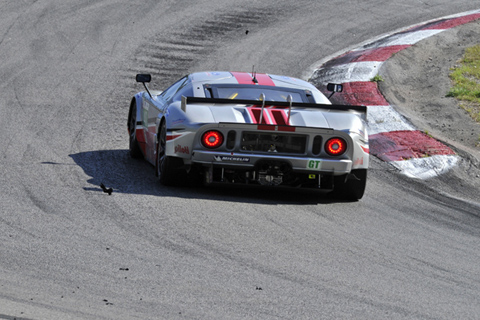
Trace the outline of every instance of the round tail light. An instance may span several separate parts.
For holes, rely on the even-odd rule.
[[[343,154],[346,151],[347,145],[345,140],[341,138],[331,138],[326,142],[325,146],[325,150],[329,155],[334,156],[339,156]]]
[[[213,149],[218,147],[222,145],[224,138],[222,133],[218,131],[214,130],[212,130],[205,132],[202,136],[201,141],[204,147]]]

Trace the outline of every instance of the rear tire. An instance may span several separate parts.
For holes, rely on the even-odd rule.
[[[164,120],[160,127],[160,131],[158,137],[157,149],[157,153],[155,169],[156,175],[159,179],[160,183],[166,186],[179,186],[184,184],[186,180],[186,171],[182,168],[184,165],[182,158],[166,156],[166,125]]]
[[[137,111],[136,105],[136,101],[132,99],[132,102],[128,119],[129,144],[129,152],[131,157],[134,158],[143,158],[143,154],[139,145],[138,141],[136,137],[136,109]]]
[[[359,169],[351,171],[352,176],[347,180],[347,176],[343,175],[334,178],[334,189],[333,194],[337,197],[346,200],[355,201],[359,200],[363,197],[366,187],[367,173],[367,169]]]

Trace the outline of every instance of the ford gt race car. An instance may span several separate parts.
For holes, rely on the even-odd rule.
[[[155,166],[155,173],[163,185],[179,185],[188,179],[208,184],[217,183],[314,188],[332,192],[345,199],[356,200],[362,198],[365,189],[369,159],[369,149],[366,125],[366,106],[333,105],[326,96],[311,84],[302,80],[284,76],[239,72],[199,72],[185,76],[163,91],[150,91],[146,84],[152,80],[150,74],[137,74],[136,81],[144,84],[145,90],[136,94],[131,101],[128,118],[129,146],[131,157],[144,158]],[[329,84],[328,88],[333,93],[343,90],[341,85]]]

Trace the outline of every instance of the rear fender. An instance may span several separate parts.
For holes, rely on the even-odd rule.
[[[137,125],[143,122],[142,112],[143,104],[143,92],[138,92],[134,97],[134,98],[136,102],[136,113]]]
[[[158,120],[157,135],[159,138],[161,124],[165,122],[167,126],[166,149],[165,151],[167,156],[171,156],[186,159],[191,159],[192,155],[193,147],[193,142],[195,138],[196,133],[181,127],[182,122],[181,122],[175,117],[173,117],[173,122],[172,119],[171,114],[167,112],[167,115]],[[178,127],[182,129],[176,129],[175,127]],[[158,143],[158,137],[155,141]]]
[[[136,107],[136,120],[135,127],[136,135],[136,139],[142,152],[144,157],[146,156],[146,150],[145,135],[144,128],[142,120],[142,93],[137,93],[132,99],[130,105],[128,116],[128,123],[130,123],[132,112],[134,107]],[[127,125],[127,127],[130,135],[130,130]]]
[[[365,132],[365,136],[358,133],[351,133],[354,145],[354,151],[352,159],[353,165],[352,169],[368,169],[369,165],[369,148],[368,137]]]

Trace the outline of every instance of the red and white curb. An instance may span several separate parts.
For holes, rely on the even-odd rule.
[[[381,65],[394,54],[443,31],[475,20],[480,19],[480,10],[475,10],[434,20],[407,28],[389,35],[385,35],[361,45],[357,48],[318,62],[319,68],[315,68],[309,81],[318,87],[323,89],[328,82],[344,83],[344,91],[334,95],[334,102],[338,104],[364,105],[368,107],[367,119],[369,132],[370,150],[372,154],[396,167],[404,174],[413,178],[426,179],[434,177],[443,173],[454,167],[458,163],[459,158],[452,149],[413,127],[409,122],[388,103],[379,90],[377,84],[370,80],[377,75]]]

